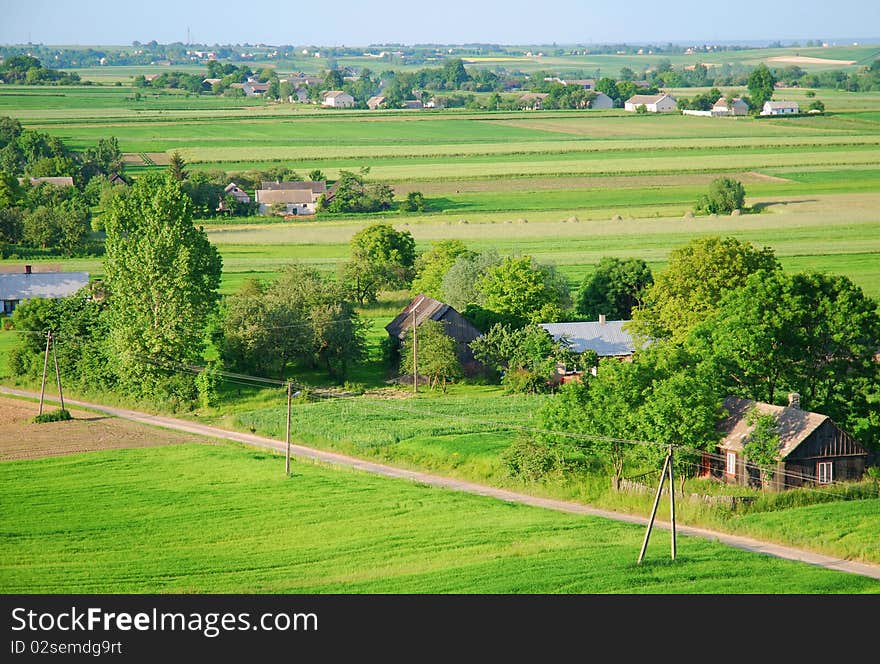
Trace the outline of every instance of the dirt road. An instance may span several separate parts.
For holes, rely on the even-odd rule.
[[[563,512],[595,516],[647,526],[648,518],[603,510],[572,502],[538,497],[428,473],[397,468],[345,455],[298,445],[291,445],[292,456],[348,467],[383,476],[414,481],[425,484]],[[679,534],[713,540],[741,549],[869,577],[880,580],[880,566],[846,560],[826,555],[706,529],[677,524],[676,529]],[[285,442],[251,434],[236,432],[170,417],[153,415],[136,411],[65,399],[65,406],[83,407],[124,419],[187,433],[243,443],[284,453],[286,448]],[[39,394],[0,386],[0,393],[37,399]],[[671,524],[656,520],[653,527],[668,530]]]

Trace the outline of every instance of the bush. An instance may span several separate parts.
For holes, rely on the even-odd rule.
[[[745,191],[741,182],[732,178],[722,177],[714,180],[710,185],[708,193],[699,199],[695,208],[695,212],[704,212],[710,214],[727,214],[744,207]]]
[[[554,471],[561,469],[562,464],[558,454],[548,446],[539,443],[528,437],[523,437],[501,452],[501,458],[508,473],[511,477],[531,482],[539,480]]]
[[[535,394],[548,391],[549,386],[545,377],[538,373],[523,369],[514,369],[506,372],[502,378],[501,382],[504,387],[505,394]]]
[[[61,421],[67,421],[73,419],[68,410],[64,409],[60,409],[58,410],[44,413],[34,417],[32,421],[35,423],[41,423]]]

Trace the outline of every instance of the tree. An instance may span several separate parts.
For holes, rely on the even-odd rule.
[[[217,304],[222,262],[218,251],[209,241],[203,229],[194,227],[192,221],[192,203],[172,176],[160,174],[146,174],[136,181],[127,197],[116,199],[106,218],[106,254],[104,264],[107,285],[112,295],[110,338],[118,358],[119,373],[126,387],[136,394],[165,396],[171,393],[180,398],[191,399],[194,392],[193,379],[181,374],[169,379],[168,366],[200,363],[204,346],[205,323]]]
[[[320,169],[314,169],[308,172],[308,179],[311,181],[326,181],[326,177]]]
[[[751,107],[753,112],[760,112],[765,102],[771,100],[774,92],[776,80],[773,74],[765,64],[761,63],[749,74],[748,78],[747,85],[752,102]]]
[[[746,459],[758,467],[762,491],[775,474],[775,467],[779,460],[779,452],[780,441],[778,423],[775,417],[769,413],[763,413],[756,407],[752,407],[746,415],[746,423],[752,428],[743,447],[743,452]]]
[[[181,182],[185,180],[189,175],[185,168],[185,161],[181,154],[177,151],[174,151],[170,157],[169,162],[169,172],[176,181]]]
[[[412,281],[415,261],[415,242],[409,231],[397,231],[389,224],[374,224],[364,228],[353,236],[350,242],[351,258],[340,267],[340,278],[348,294],[361,304],[374,301],[380,290],[407,288]]]
[[[484,307],[519,326],[529,322],[551,322],[559,318],[571,305],[570,295],[566,279],[552,266],[538,263],[530,255],[520,257],[506,257],[499,265],[488,268],[477,284],[477,289],[482,295]]]
[[[740,181],[726,177],[721,177],[713,180],[706,195],[701,196],[695,207],[696,211],[711,214],[727,214],[743,208],[745,199],[745,189]]]
[[[342,170],[339,175],[332,198],[323,195],[319,201],[319,208],[331,212],[372,212],[390,209],[393,201],[393,191],[390,186],[384,183],[366,184],[363,177],[350,171]],[[369,169],[362,169],[362,174],[366,173]]]
[[[727,292],[742,286],[750,275],[761,270],[775,271],[781,268],[772,248],[767,247],[760,249],[731,237],[708,236],[696,239],[672,251],[666,268],[655,277],[654,282],[645,292],[645,305],[633,311],[631,330],[640,339],[671,339],[678,342],[683,341],[694,327],[714,314],[723,295]]]
[[[825,111],[825,106],[822,101],[817,99],[812,101],[809,105],[808,110],[813,111],[813,110],[818,111],[821,113]]]
[[[627,320],[631,318],[632,312],[642,301],[644,290],[654,282],[652,272],[644,260],[635,258],[624,260],[612,257],[605,257],[600,260],[595,272],[585,278],[577,296],[577,313],[592,319],[598,319],[599,315],[606,315],[610,319]]]
[[[483,297],[476,286],[489,268],[500,265],[502,258],[493,250],[476,254],[472,252],[463,253],[456,258],[443,277],[441,286],[442,300],[463,313],[469,304],[483,304]]]
[[[400,205],[400,210],[411,212],[423,212],[425,209],[425,202],[424,195],[420,192],[414,191],[408,193],[406,198]]]
[[[604,77],[599,79],[596,84],[596,90],[605,94],[611,98],[611,99],[616,101],[620,99],[620,94],[616,82],[612,79],[608,77]]]
[[[874,359],[880,334],[880,315],[876,301],[868,297],[848,277],[818,273],[786,274],[779,270],[752,274],[741,287],[725,294],[715,314],[692,332],[689,343],[711,363],[730,394],[776,404],[789,392],[799,393],[804,409],[826,414],[863,442],[873,445],[880,443],[880,428],[873,401],[880,393],[880,366]]]
[[[444,323],[439,321],[426,320],[419,326],[415,342],[417,346],[417,367],[419,375],[426,376],[432,389],[439,385],[445,394],[448,382],[456,380],[464,375],[458,358],[456,341],[445,332]],[[401,351],[401,365],[400,370],[402,374],[412,374],[414,370],[413,365],[413,330],[408,330]]]
[[[442,287],[443,279],[458,257],[464,254],[472,254],[460,240],[441,240],[433,244],[430,250],[419,255],[414,264],[415,274],[410,291],[415,295],[420,293],[439,300],[443,299]]]

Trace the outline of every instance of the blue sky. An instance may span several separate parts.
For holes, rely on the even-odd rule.
[[[293,1],[154,0],[119,2],[87,0],[0,0],[0,43],[87,44],[129,44],[133,41],[186,42],[188,28],[193,43],[257,43],[307,45],[366,45],[372,43],[469,43],[528,44],[709,42],[743,40],[790,41],[807,39],[880,41],[880,0],[601,0],[448,0],[425,2],[417,0],[338,0],[322,3]]]

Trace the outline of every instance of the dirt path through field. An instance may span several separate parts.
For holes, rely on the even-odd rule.
[[[461,480],[389,466],[337,453],[291,444],[291,455],[359,470],[391,478],[404,479],[429,485],[557,511],[601,517],[646,526],[649,521],[644,517],[619,513],[573,502],[538,497]],[[844,560],[834,557],[743,537],[679,524],[676,531],[682,535],[700,537],[741,549],[869,577],[880,580],[880,566]],[[119,418],[196,435],[235,441],[284,453],[287,447],[284,442],[251,434],[235,432],[174,418],[71,400],[66,401],[71,406],[87,407]],[[33,398],[34,393],[0,386],[0,393]],[[655,520],[654,528],[670,530],[670,523]]]

